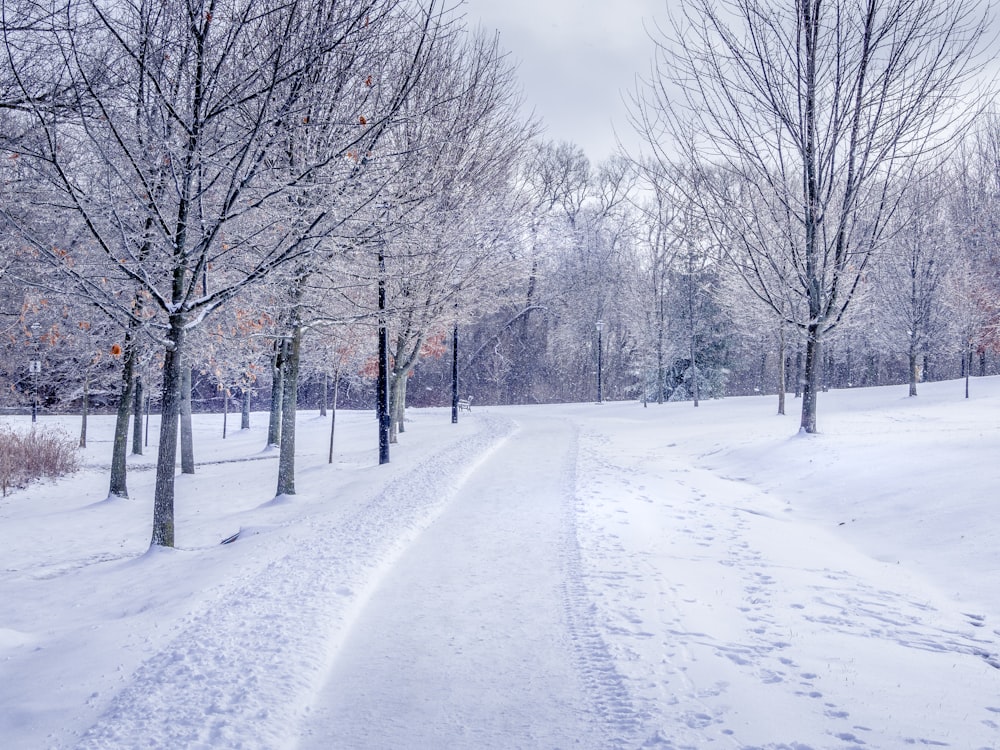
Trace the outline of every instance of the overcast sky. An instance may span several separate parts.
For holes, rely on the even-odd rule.
[[[636,140],[628,123],[623,95],[634,89],[635,74],[648,75],[653,47],[644,28],[655,17],[665,20],[666,0],[467,0],[464,9],[469,25],[499,30],[502,46],[510,52],[518,66],[518,74],[529,110],[533,110],[546,128],[544,137],[555,141],[570,141],[580,145],[593,162],[601,161],[615,151],[615,128],[626,144]]]

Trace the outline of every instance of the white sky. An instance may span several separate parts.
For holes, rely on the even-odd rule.
[[[615,130],[625,144],[634,143],[636,138],[629,125],[623,95],[635,89],[635,74],[647,75],[650,65],[653,47],[643,25],[655,19],[666,20],[666,0],[466,0],[464,8],[469,25],[499,30],[502,47],[509,51],[518,65],[519,79],[523,87],[527,107],[543,121],[546,139],[573,142],[581,146],[593,163],[605,159],[616,150]]]

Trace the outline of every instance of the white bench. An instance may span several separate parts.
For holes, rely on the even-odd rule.
[[[458,410],[461,411],[463,410],[471,412],[472,396],[467,399],[461,399],[457,401]]]

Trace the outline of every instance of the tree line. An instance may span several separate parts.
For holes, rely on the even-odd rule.
[[[127,497],[126,453],[143,451],[142,412],[152,402],[160,418],[152,544],[173,546],[174,465],[196,470],[189,418],[198,405],[228,414],[232,399],[246,428],[254,404],[269,410],[268,442],[280,452],[276,494],[295,494],[295,411],[303,406],[383,406],[387,441],[405,429],[405,406],[448,403],[455,357],[463,395],[481,403],[537,403],[606,397],[656,403],[755,393],[801,396],[801,429],[817,431],[817,393],[826,388],[908,381],[913,396],[921,380],[994,372],[997,336],[1000,121],[974,89],[986,20],[974,4],[900,0],[763,2],[686,0],[661,29],[651,75],[633,93],[634,123],[647,147],[594,165],[576,145],[542,140],[538,123],[523,114],[514,65],[494,35],[468,29],[458,9],[433,1],[142,0],[3,0],[0,99],[3,253],[0,269],[0,379],[6,407],[39,399],[46,409],[79,409],[84,443],[87,408],[97,403],[117,411],[109,495]],[[379,399],[373,385],[381,369],[386,387]]]

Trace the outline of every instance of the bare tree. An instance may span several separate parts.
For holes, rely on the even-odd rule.
[[[941,173],[925,177],[912,191],[903,205],[905,219],[900,230],[895,233],[887,249],[873,266],[871,276],[875,283],[879,305],[880,329],[889,346],[904,353],[907,361],[910,397],[917,396],[917,384],[923,379],[923,362],[933,335],[943,322],[943,283],[957,248],[943,199],[953,182]]]
[[[640,228],[637,246],[640,255],[637,263],[641,290],[635,303],[642,314],[650,367],[654,370],[654,391],[656,403],[663,403],[666,385],[668,342],[668,314],[670,269],[678,252],[678,233],[673,229],[679,215],[679,204],[683,197],[674,193],[674,181],[662,173],[660,164],[653,160],[643,160],[639,165],[640,184],[642,200],[636,202],[637,224]]]
[[[803,332],[806,344],[801,430],[815,432],[821,339],[842,321],[862,277],[893,228],[893,220],[915,164],[945,146],[966,121],[970,109],[962,95],[978,70],[977,55],[985,23],[978,3],[931,0],[733,0],[720,4],[707,0],[685,0],[670,32],[660,34],[653,78],[638,94],[636,124],[660,159],[685,161],[695,180],[689,184],[746,282],[759,298]],[[790,295],[802,303],[787,305]]]

